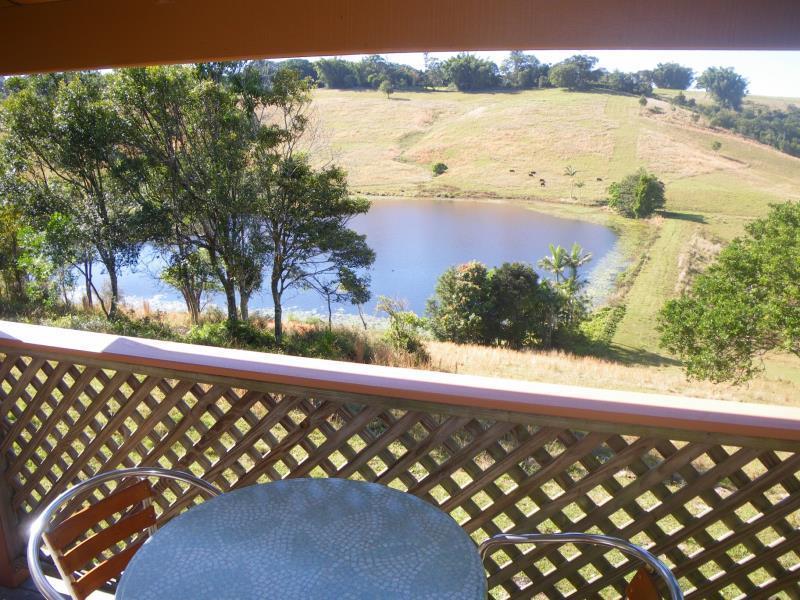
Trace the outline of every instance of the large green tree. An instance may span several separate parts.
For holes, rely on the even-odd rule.
[[[3,104],[2,123],[7,132],[6,147],[18,169],[35,188],[35,202],[26,209],[35,219],[45,222],[56,212],[66,215],[74,225],[73,238],[78,245],[92,250],[108,274],[111,294],[109,307],[104,307],[109,317],[116,314],[120,298],[119,273],[122,268],[135,263],[142,243],[140,213],[134,195],[127,131],[117,114],[108,94],[108,76],[93,71],[60,76],[46,75],[12,79],[9,84],[10,94]],[[85,257],[87,283],[91,284],[90,268],[94,255]]]
[[[644,169],[640,170],[609,186],[609,206],[622,215],[629,218],[645,218],[652,215],[656,210],[664,207],[666,200],[664,183],[654,175],[649,173]]]
[[[115,99],[143,162],[141,197],[155,219],[151,222],[153,239],[168,252],[168,263],[180,264],[199,250],[203,250],[225,294],[228,320],[247,318],[247,301],[262,284],[261,274],[265,265],[266,248],[256,233],[257,223],[251,164],[253,143],[261,136],[269,136],[269,126],[260,120],[270,86],[256,70],[236,63],[204,65],[197,67],[156,67],[118,71],[114,83]]]
[[[593,69],[599,60],[595,57],[584,55],[575,55],[555,65],[550,68],[548,75],[551,84],[557,87],[567,88],[571,90],[583,90],[589,88],[593,83],[597,81],[601,73]]]
[[[283,297],[287,290],[301,288],[315,289],[328,299],[332,290],[347,289],[358,304],[365,302],[369,295],[365,293],[367,272],[376,257],[366,242],[366,238],[347,227],[352,217],[369,211],[369,200],[350,196],[345,173],[337,167],[318,169],[312,167],[307,156],[298,150],[298,144],[308,124],[307,112],[310,100],[308,85],[289,70],[275,77],[271,101],[275,111],[270,124],[254,147],[254,202],[258,237],[265,245],[270,266],[269,285],[275,312],[275,337],[279,343],[282,338]]]
[[[740,110],[745,96],[748,90],[748,83],[746,79],[737,73],[732,68],[716,67],[710,67],[697,79],[697,86],[705,89],[721,107],[736,110]]]
[[[652,82],[659,88],[685,90],[690,87],[694,79],[694,72],[691,68],[683,66],[677,63],[671,62],[667,63],[659,63],[651,73]]]
[[[501,82],[497,65],[491,61],[479,58],[472,54],[466,53],[461,53],[443,62],[442,68],[448,80],[460,91],[476,91],[496,88]]]
[[[748,225],[747,235],[734,241],[721,252],[716,263],[696,279],[691,289],[680,298],[667,302],[660,315],[661,345],[682,358],[688,376],[696,378],[740,383],[749,379],[763,368],[761,359],[765,353],[776,350],[800,356],[800,203],[787,203],[773,206],[769,215]]]
[[[534,55],[515,50],[510,52],[509,57],[503,61],[500,70],[504,84],[509,87],[517,89],[531,89],[539,86],[539,77],[547,75],[548,67],[540,62]]]

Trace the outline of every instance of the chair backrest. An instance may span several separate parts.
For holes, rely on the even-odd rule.
[[[636,573],[627,586],[625,596],[626,600],[661,600],[661,595],[656,584],[654,577],[646,567],[642,567]]]
[[[581,544],[585,543],[614,548],[627,555],[632,556],[644,562],[645,566],[638,571],[626,588],[626,600],[661,600],[661,595],[656,584],[656,577],[660,578],[665,587],[670,600],[683,600],[684,596],[678,583],[669,568],[650,552],[623,539],[597,534],[565,532],[551,534],[531,533],[509,534],[498,534],[482,542],[479,547],[480,556],[484,559],[495,549],[507,545],[516,545],[525,544],[544,545]]]
[[[40,548],[44,542],[67,588],[72,599],[81,600],[110,581],[118,578],[142,543],[155,532],[157,517],[153,500],[155,496],[148,478],[171,479],[193,487],[211,497],[219,495],[220,491],[212,485],[188,473],[155,467],[139,467],[102,473],[82,482],[59,495],[40,514],[32,526],[27,549],[27,559],[31,577],[46,600],[62,600],[66,599],[47,580],[40,563]],[[69,512],[70,504],[91,494],[101,484],[115,480],[121,481],[114,491],[101,499],[75,512]]]
[[[43,534],[44,541],[71,595],[77,600],[82,600],[110,580],[118,578],[136,551],[156,525],[156,513],[152,504],[153,492],[151,485],[146,479],[134,484],[122,487],[99,501],[71,515]],[[113,519],[116,514],[122,515],[119,519]]]

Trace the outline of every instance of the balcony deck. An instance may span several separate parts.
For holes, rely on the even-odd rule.
[[[191,471],[225,489],[290,477],[341,477],[376,481],[417,495],[448,513],[478,542],[501,531],[585,531],[623,537],[648,548],[673,568],[688,598],[800,598],[800,409],[794,409],[519,382],[333,362],[111,336],[0,322],[0,445],[5,463],[0,485],[0,515],[7,559],[20,557],[27,523],[49,499],[75,482],[101,470],[152,464]],[[636,567],[613,552],[593,549],[520,548],[496,552],[485,561],[492,598],[618,597]],[[164,520],[182,508],[165,501],[159,507]],[[4,576],[12,579],[8,560]]]

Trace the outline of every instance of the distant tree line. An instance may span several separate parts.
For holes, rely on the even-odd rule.
[[[662,89],[687,90],[694,83],[706,90],[714,100],[713,106],[703,106],[681,93],[672,99],[673,104],[707,115],[712,126],[728,129],[796,156],[800,156],[800,109],[793,106],[784,111],[756,105],[742,106],[747,90],[747,80],[730,67],[711,67],[698,76],[691,68],[673,62],[659,63],[652,69],[633,72],[611,71],[596,67],[600,59],[586,55],[576,55],[554,64],[542,63],[534,54],[513,50],[500,65],[469,53],[461,53],[444,61],[426,54],[423,70],[393,62],[379,55],[368,56],[358,61],[350,61],[339,58],[321,59],[312,62],[306,59],[292,59],[284,61],[253,61],[253,66],[267,80],[282,69],[292,69],[318,86],[336,89],[374,89],[390,95],[396,91],[449,87],[466,92],[493,90],[518,90],[555,87],[576,91],[601,90],[647,97],[653,95],[654,87]]]
[[[702,105],[680,93],[671,100],[673,104],[706,116],[711,126],[733,131],[743,136],[774,147],[781,151],[794,156],[800,156],[800,108],[790,104],[784,111],[753,103],[745,103],[748,85],[747,80],[730,68],[713,67],[706,70],[697,81],[697,85],[705,89],[715,102],[711,105]]]
[[[337,89],[379,89],[383,82],[388,82],[394,90],[451,87],[461,91],[472,91],[502,89],[516,90],[550,87],[562,87],[578,90],[596,87],[634,94],[650,94],[654,86],[676,89],[688,89],[694,80],[693,70],[675,63],[662,63],[652,70],[627,73],[596,68],[598,61],[596,57],[577,55],[555,64],[542,63],[535,55],[513,50],[500,65],[470,53],[462,53],[444,60],[425,55],[424,69],[392,62],[379,55],[367,56],[356,62],[336,57],[315,60],[295,59],[283,61],[254,61],[255,67],[266,79],[282,69],[290,68],[322,87]]]

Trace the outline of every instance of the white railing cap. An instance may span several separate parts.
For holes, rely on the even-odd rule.
[[[304,387],[332,392],[358,394],[451,405],[474,409],[506,411],[581,421],[595,421],[623,425],[800,442],[800,408],[705,399],[503,379],[315,359],[136,338],[0,321],[0,350],[24,354],[26,350],[55,358],[67,356],[79,363],[81,359],[191,373],[195,377],[205,375],[248,381]]]

